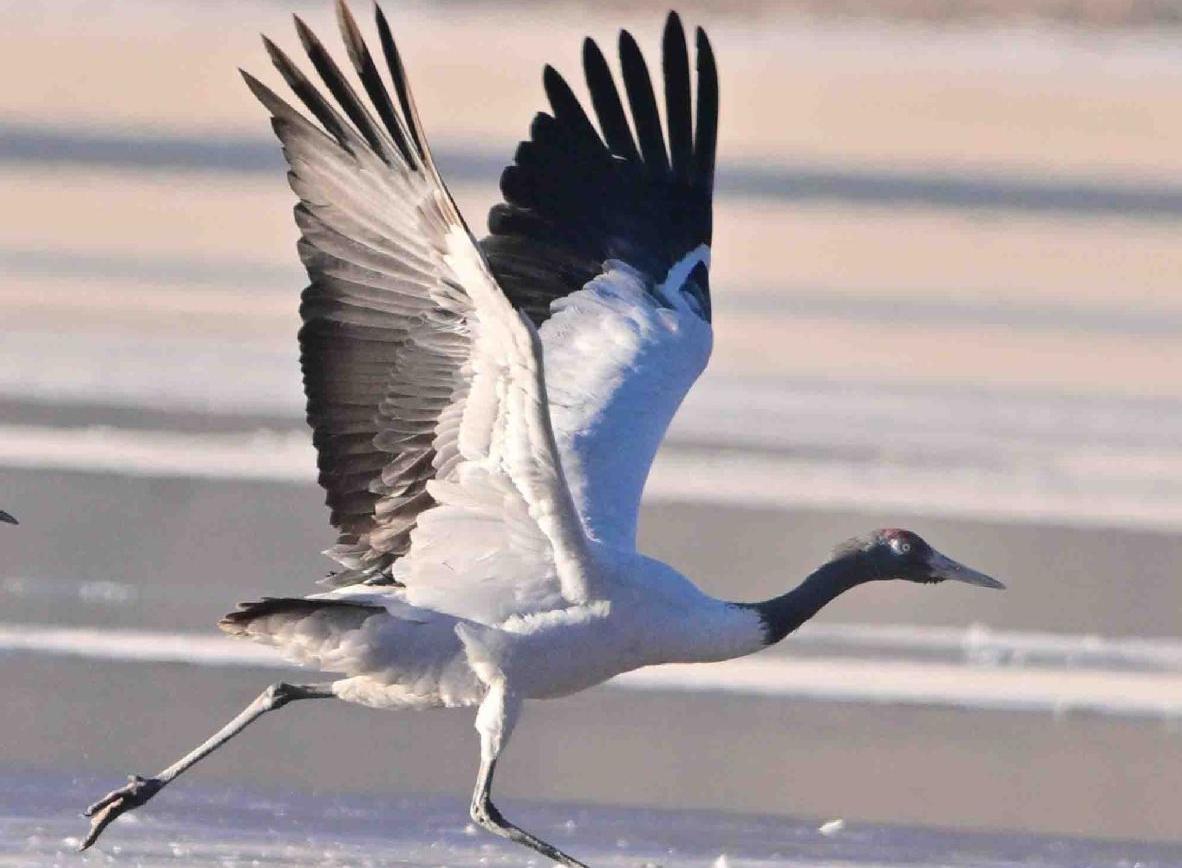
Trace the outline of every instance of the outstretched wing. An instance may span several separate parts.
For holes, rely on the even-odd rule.
[[[583,63],[598,131],[561,75],[547,66],[544,83],[552,114],[539,113],[500,182],[505,201],[492,209],[482,249],[507,296],[541,326],[553,423],[567,477],[588,533],[614,545],[634,547],[639,499],[651,462],[674,412],[708,360],[712,341],[708,268],[718,110],[718,81],[712,50],[703,30],[696,30],[696,108],[686,41],[679,17],[670,12],[663,37],[664,126],[645,62],[636,41],[625,31],[620,34],[619,51],[625,98],[621,97],[604,55],[591,39],[583,43]]]
[[[329,553],[346,568],[333,583],[405,584],[408,601],[492,624],[514,613],[543,610],[585,598],[585,538],[562,474],[545,401],[540,344],[532,325],[514,309],[492,276],[434,166],[389,28],[380,10],[376,14],[380,40],[398,102],[396,108],[353,19],[342,2],[337,11],[349,56],[377,115],[376,119],[310,29],[295,19],[301,42],[339,111],[270,40],[265,42],[275,66],[323,131],[248,74],[247,84],[270,111],[290,167],[289,180],[300,201],[294,212],[302,235],[298,249],[312,281],[302,298],[300,340],[308,413],[319,455],[320,478],[341,540]]]

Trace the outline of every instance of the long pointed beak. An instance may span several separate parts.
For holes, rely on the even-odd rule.
[[[0,522],[11,523],[9,524],[17,525],[18,523],[14,517],[0,509]]]
[[[934,552],[928,560],[928,564],[934,578],[957,581],[980,587],[995,589],[1005,589],[1005,584],[989,576],[972,569],[937,552]]]

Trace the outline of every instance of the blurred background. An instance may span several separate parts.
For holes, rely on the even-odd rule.
[[[754,600],[793,585],[845,538],[878,526],[909,526],[947,553],[1007,582],[1007,592],[887,585],[856,589],[747,670],[657,671],[528,710],[498,779],[504,797],[684,808],[1182,843],[1176,792],[1182,769],[1182,8],[1178,0],[867,0],[725,3],[681,3],[688,24],[707,26],[719,57],[723,98],[713,271],[716,347],[711,367],[680,413],[648,485],[642,544],[718,594]],[[0,775],[43,773],[115,784],[126,771],[153,772],[203,738],[277,676],[253,648],[223,642],[212,624],[239,599],[309,592],[331,564],[317,553],[332,542],[303,419],[295,339],[301,273],[279,147],[235,70],[240,65],[276,84],[256,34],[296,47],[287,12],[298,11],[336,48],[331,3],[293,0],[62,2],[0,3],[0,506],[22,521],[0,531]],[[581,37],[609,44],[626,25],[655,62],[665,3],[473,3],[387,3],[441,167],[475,231],[496,197],[499,172],[543,102],[541,65],[553,62],[578,87]],[[332,706],[286,710],[202,765],[190,785],[243,784],[311,793],[444,793],[465,801],[478,754],[468,713],[389,714]]]

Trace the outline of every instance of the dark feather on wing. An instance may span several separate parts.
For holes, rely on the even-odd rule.
[[[500,183],[504,201],[489,212],[489,235],[480,242],[496,278],[509,297],[539,324],[549,316],[551,301],[578,290],[600,273],[606,259],[620,259],[658,283],[684,255],[710,240],[718,106],[717,73],[710,44],[701,28],[696,32],[697,96],[695,107],[685,35],[678,14],[670,12],[664,31],[662,72],[668,132],[668,149],[649,72],[635,39],[622,31],[618,48],[631,126],[621,96],[602,52],[592,40],[584,42],[583,65],[598,126],[598,133],[564,79],[548,66],[543,79],[552,114],[538,114],[530,128],[530,138],[519,145],[514,163],[505,169]],[[707,319],[710,311],[706,268],[700,267],[691,274]]]
[[[340,537],[328,553],[344,567],[328,583],[393,582],[388,569],[410,546],[410,534],[420,513],[434,505],[425,484],[437,474],[434,429],[457,389],[457,373],[468,353],[465,332],[430,296],[441,284],[439,252],[443,234],[460,220],[433,167],[394,41],[380,9],[375,13],[383,52],[398,104],[391,98],[375,61],[343,2],[337,15],[347,52],[376,117],[311,30],[296,17],[298,37],[336,107],[272,41],[264,40],[272,61],[294,93],[323,128],[316,127],[261,83],[244,73],[248,85],[268,109],[290,166],[289,181],[300,199],[294,213],[301,235],[298,251],[311,281],[301,298],[300,348],[309,422],[318,454],[319,479]],[[443,195],[422,195],[432,182]]]
[[[302,297],[301,364],[321,483],[339,539],[328,553],[344,567],[328,583],[393,582],[390,567],[407,549],[419,516],[434,505],[426,483],[455,464],[457,445],[435,440],[440,418],[463,394],[462,366],[468,357],[468,337],[461,315],[440,298],[464,295],[443,265],[447,234],[465,226],[434,165],[390,28],[379,8],[376,13],[377,32],[392,93],[346,7],[340,2],[337,13],[345,47],[362,88],[356,89],[313,33],[297,18],[296,33],[328,96],[275,44],[264,40],[273,63],[315,124],[245,72],[247,84],[268,110],[290,167],[289,182],[300,200],[294,215],[301,234],[298,251],[311,280]],[[540,325],[555,299],[577,291],[601,272],[606,259],[620,259],[658,282],[688,252],[709,240],[719,90],[710,46],[701,30],[697,31],[697,95],[694,103],[688,53],[680,20],[672,13],[665,26],[662,69],[668,144],[647,67],[634,40],[625,32],[620,39],[624,100],[598,47],[588,39],[583,50],[595,123],[560,75],[548,66],[543,79],[552,113],[539,113],[500,182],[505,201],[490,213],[490,235],[480,245],[508,298]],[[706,266],[700,263],[689,275],[702,311],[710,317]]]

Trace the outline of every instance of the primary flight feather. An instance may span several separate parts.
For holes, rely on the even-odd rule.
[[[551,112],[538,114],[500,181],[504,201],[491,209],[487,238],[475,240],[435,166],[389,24],[377,9],[378,62],[343,2],[337,18],[357,87],[311,31],[296,18],[298,38],[322,85],[315,84],[278,46],[264,39],[272,62],[303,111],[245,72],[246,83],[268,111],[290,168],[301,259],[311,280],[302,297],[300,344],[309,423],[338,543],[327,553],[339,564],[323,593],[243,604],[220,622],[225,631],[278,646],[288,657],[342,677],[315,685],[274,684],[209,740],[152,778],[137,777],[92,805],[88,848],[115,817],[138,806],[260,716],[293,700],[337,698],[378,707],[476,706],[482,754],[471,814],[482,826],[566,865],[579,862],[503,818],[490,799],[493,769],[526,700],[568,695],[640,666],[737,658],[780,640],[839,593],[870,579],[957,580],[996,588],[1000,583],[944,557],[909,531],[887,529],[852,542],[790,592],[762,603],[735,603],[707,596],[676,570],[636,552],[637,517],[645,478],[671,418],[709,359],[712,341],[709,271],[719,92],[714,54],[703,30],[696,30],[693,69],[681,20],[670,12],[663,31],[661,72],[664,120],[643,54],[630,33],[619,35],[622,94],[603,53],[591,39],[582,48],[593,119],[553,67],[542,76]]]

